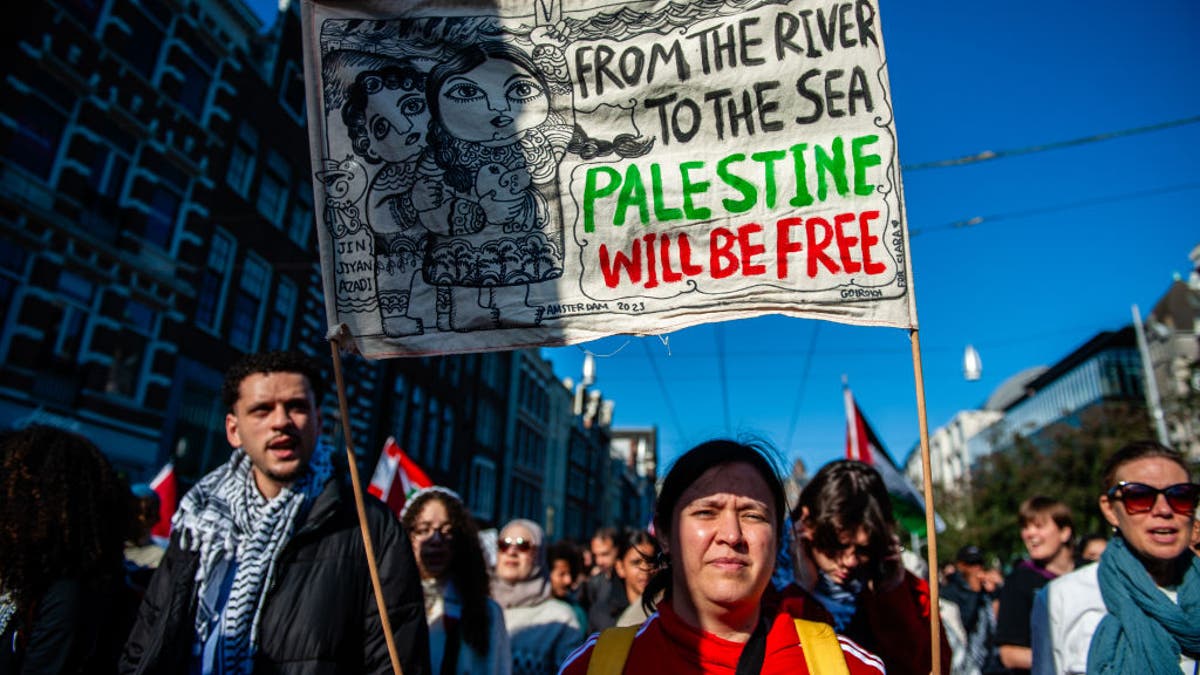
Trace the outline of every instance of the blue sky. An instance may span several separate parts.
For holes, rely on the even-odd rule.
[[[957,167],[905,172],[904,182],[930,430],[948,421],[960,409],[978,407],[1003,380],[1027,367],[1055,362],[1099,332],[1129,324],[1132,303],[1147,312],[1178,274],[1189,273],[1188,253],[1200,240],[1194,204],[1200,193],[1200,123],[1160,131]],[[978,153],[1018,149],[1199,116],[1200,2],[1157,0],[1134,5],[1106,0],[990,3],[879,0],[902,165],[911,165]],[[614,401],[616,426],[658,426],[662,462],[712,436],[754,434],[772,441],[786,457],[802,457],[811,470],[843,453],[845,430],[840,378],[845,373],[860,405],[893,456],[900,462],[918,440],[917,404],[908,332],[771,316],[685,329],[659,339],[618,336],[582,345],[545,350],[561,377],[578,377],[585,350],[596,353],[597,388]],[[983,379],[966,383],[960,371],[965,345],[974,344],[983,360]],[[979,216],[986,218],[974,227],[949,229],[941,226]]]

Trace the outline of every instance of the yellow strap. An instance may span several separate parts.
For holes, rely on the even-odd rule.
[[[808,670],[811,675],[850,675],[839,641],[831,625],[796,618],[794,621]]]
[[[623,672],[626,660],[639,626],[618,627],[606,629],[601,632],[593,649],[586,675],[618,675]]]

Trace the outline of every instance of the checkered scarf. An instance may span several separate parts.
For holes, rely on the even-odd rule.
[[[173,521],[173,529],[180,533],[180,545],[185,550],[198,552],[200,560],[195,580],[198,584],[198,597],[204,598],[211,584],[222,584],[222,578],[212,578],[212,572],[222,560],[238,563],[220,627],[225,638],[218,652],[223,672],[251,672],[258,641],[258,630],[265,593],[274,577],[276,562],[301,516],[305,514],[332,475],[332,447],[320,441],[304,475],[271,500],[265,499],[255,485],[250,457],[241,449],[235,450],[227,463],[205,477],[185,495]],[[201,642],[207,640],[214,616],[199,602],[194,624]]]

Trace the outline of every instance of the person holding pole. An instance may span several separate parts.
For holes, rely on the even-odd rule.
[[[644,674],[686,673],[733,674],[737,673],[851,675],[884,673],[882,661],[819,620],[828,614],[806,595],[788,599],[771,598],[769,589],[786,508],[783,485],[770,450],[730,440],[713,440],[694,447],[677,460],[665,478],[655,507],[654,526],[664,548],[664,564],[650,581],[642,598],[647,603],[663,594],[655,612],[640,626],[611,628],[591,637],[564,662],[559,674],[609,673]]]
[[[148,587],[121,659],[121,673],[382,673],[394,671],[373,590],[353,496],[344,465],[332,447],[320,441],[319,404],[323,391],[319,370],[309,358],[295,351],[245,355],[226,374],[222,395],[227,411],[224,431],[233,450],[227,462],[204,478],[185,495],[176,516],[170,545]],[[367,527],[377,555],[380,583],[403,674],[429,674],[429,644],[419,575],[409,540],[393,514],[375,499],[366,501]]]
[[[814,596],[833,616],[835,629],[881,657],[890,675],[922,675],[931,671],[930,596],[928,583],[903,568],[889,493],[877,469],[859,461],[841,460],[824,465],[804,488],[793,511],[795,582],[785,596],[800,588]],[[951,651],[943,630],[940,656],[942,673],[951,673]]]

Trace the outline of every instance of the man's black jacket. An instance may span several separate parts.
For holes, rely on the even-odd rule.
[[[391,664],[373,594],[352,492],[344,471],[336,472],[280,555],[274,580],[268,583],[260,622],[255,673],[332,674],[391,673]],[[187,674],[192,656],[197,585],[194,581],[199,554],[182,550],[175,535],[149,586],[121,658],[121,674]],[[430,669],[428,636],[421,585],[411,545],[395,516],[375,498],[367,496],[366,512],[389,617],[404,675],[428,675]]]

